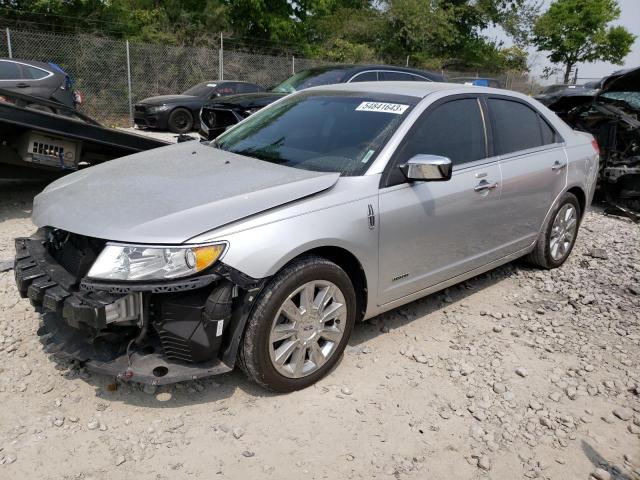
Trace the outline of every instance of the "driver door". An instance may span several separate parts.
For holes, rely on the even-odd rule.
[[[489,156],[491,149],[481,100],[473,94],[447,98],[428,108],[409,131],[396,153],[383,177],[379,198],[380,223],[379,264],[379,304],[385,304],[432,286],[481,266],[503,256],[499,210],[499,205],[502,179],[498,158]],[[441,182],[419,181],[408,182],[398,167],[417,154],[432,154],[448,157],[453,163],[452,179]]]

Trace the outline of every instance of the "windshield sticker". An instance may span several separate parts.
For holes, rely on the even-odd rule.
[[[209,83],[205,86],[210,87],[215,87],[218,85],[215,83]]]
[[[368,162],[371,157],[374,153],[375,151],[370,149],[367,152],[364,156],[361,162],[362,163],[364,164]]]
[[[356,109],[356,111],[368,111],[373,112],[392,113],[400,115],[404,113],[409,106],[404,104],[387,103],[375,102],[362,102]]]

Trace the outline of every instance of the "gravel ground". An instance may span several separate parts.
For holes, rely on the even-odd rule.
[[[189,478],[366,479],[535,478],[640,480],[640,228],[625,220],[592,212],[585,218],[575,250],[566,265],[555,271],[537,271],[513,263],[357,326],[345,356],[330,376],[307,390],[287,395],[271,395],[248,383],[239,372],[160,389],[120,384],[114,391],[111,378],[90,375],[77,365],[56,363],[44,353],[35,335],[39,320],[27,301],[18,297],[11,272],[0,273],[0,443],[0,478],[39,479],[176,479]],[[29,234],[34,228],[29,219],[32,198],[42,185],[0,184],[0,261],[13,257],[12,237]]]

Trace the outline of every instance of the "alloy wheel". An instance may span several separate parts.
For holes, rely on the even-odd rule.
[[[572,204],[565,204],[558,212],[553,222],[550,234],[550,253],[552,258],[556,261],[563,259],[569,251],[575,239],[577,228],[577,212],[575,208]]]
[[[310,375],[322,366],[335,352],[343,337],[347,319],[347,311],[344,293],[332,282],[321,280],[316,280],[305,283],[288,296],[280,307],[272,323],[269,340],[269,351],[272,364],[279,373],[288,378],[301,378]]]

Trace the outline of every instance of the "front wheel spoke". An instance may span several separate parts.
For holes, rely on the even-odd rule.
[[[307,347],[299,346],[294,351],[291,357],[291,365],[294,375],[298,377],[302,376],[306,357],[306,353]]]
[[[294,303],[291,299],[286,300],[281,309],[283,314],[292,322],[298,322],[301,318],[300,310]]]
[[[575,218],[570,218],[566,225],[566,229],[567,231],[571,231],[575,230],[577,222]]]
[[[316,367],[320,367],[324,363],[326,359],[319,344],[317,342],[313,342],[313,343],[310,347],[309,352],[310,360],[314,363]]]
[[[273,343],[289,338],[295,334],[296,330],[292,324],[279,324],[274,327],[271,333],[270,341]]]
[[[307,284],[302,291],[300,295],[300,305],[306,312],[310,312],[314,303],[315,288],[313,284]]]
[[[282,366],[291,356],[296,349],[298,342],[293,340],[290,340],[283,343],[275,352],[275,360],[277,364]]]
[[[320,332],[320,337],[332,342],[337,343],[341,340],[342,335],[342,331],[338,327],[332,326],[329,327],[325,326]]]
[[[322,317],[321,317],[323,324],[330,320],[336,319],[337,317],[341,316],[345,308],[343,304],[335,302],[332,302],[322,313]]]
[[[318,310],[322,312],[327,306],[332,299],[334,294],[335,287],[331,285],[322,289],[319,293],[316,298],[315,304]]]

